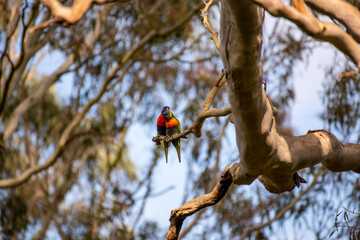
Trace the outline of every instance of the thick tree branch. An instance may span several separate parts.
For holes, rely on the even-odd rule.
[[[225,69],[228,86],[228,93],[235,125],[237,143],[242,172],[247,179],[244,183],[241,179],[235,179],[238,184],[246,183],[248,184],[255,180],[262,170],[267,160],[273,151],[273,146],[269,146],[268,138],[273,136],[276,133],[275,122],[271,106],[262,87],[262,72],[259,64],[261,50],[263,13],[261,9],[249,1],[236,1],[226,0],[222,1],[221,18],[221,54]],[[272,131],[270,136],[268,131]]]
[[[85,14],[89,9],[93,3],[102,4],[112,2],[127,2],[130,0],[74,0],[72,6],[70,7],[63,6],[58,0],[42,0],[43,4],[47,6],[50,10],[54,18],[41,23],[39,25],[35,26],[28,31],[33,32],[40,29],[47,28],[51,23],[58,22],[66,22],[66,24],[74,24],[80,20]]]
[[[257,6],[248,1],[223,0],[221,18],[221,53],[225,68],[228,85],[229,99],[233,113],[240,161],[232,166],[231,173],[235,184],[251,184],[257,177],[269,192],[278,193],[291,190],[303,180],[295,171],[321,163],[328,169],[332,171],[349,171],[360,172],[360,145],[350,144],[343,146],[334,135],[324,130],[316,131],[310,131],[307,135],[295,137],[282,137],[277,133],[275,120],[271,106],[261,85],[262,81],[262,73],[259,65],[260,59],[261,39],[262,35],[261,30],[263,14]],[[308,17],[294,8],[286,6],[275,0],[252,1],[258,3],[276,16],[284,16],[297,23],[299,27],[304,28],[320,37],[328,36],[329,30],[327,23],[325,33],[316,31],[316,27]],[[360,57],[360,55],[353,52],[354,56]]]
[[[358,42],[360,42],[360,13],[358,9],[347,1],[337,0],[305,0],[309,7],[315,10],[339,21],[346,27],[348,33]]]
[[[229,171],[230,167],[226,167],[225,171],[223,172],[219,181],[211,193],[206,194],[198,197],[186,203],[182,206],[171,211],[170,222],[171,224],[165,239],[169,240],[173,240],[178,239],[179,233],[181,229],[184,220],[189,216],[204,208],[215,204],[219,202],[225,195],[232,183],[232,179],[231,175]]]
[[[308,34],[316,39],[326,41],[333,45],[346,55],[356,64],[359,69],[360,65],[360,47],[356,41],[347,33],[341,29],[338,25],[332,23],[326,22],[317,21],[314,24],[314,17],[312,16],[306,15],[298,11],[294,8],[289,6],[284,5],[281,1],[275,0],[253,0],[251,1],[259,5],[268,11],[272,15],[278,17],[283,17],[291,21]],[[322,24],[325,28],[323,29],[319,28]]]

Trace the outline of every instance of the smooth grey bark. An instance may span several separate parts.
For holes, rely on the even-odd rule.
[[[308,6],[317,11],[338,20],[347,28],[347,32],[358,42],[360,42],[360,13],[358,9],[347,1],[333,0],[305,0]]]
[[[233,182],[237,184],[251,184],[257,177],[270,192],[279,193],[293,189],[300,182],[295,171],[321,163],[331,171],[360,171],[360,145],[356,144],[343,145],[333,134],[324,130],[310,131],[305,136],[289,137],[284,137],[277,134],[276,123],[271,104],[262,87],[262,72],[260,64],[262,39],[262,28],[264,12],[259,6],[248,0],[237,1],[233,0],[222,0],[220,36],[221,34],[221,56],[224,64],[228,88],[228,93],[235,124],[236,137],[240,161],[232,166],[231,171]]]

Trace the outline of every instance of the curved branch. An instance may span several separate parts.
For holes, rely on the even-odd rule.
[[[230,167],[228,166],[222,174],[219,181],[213,190],[209,193],[198,197],[186,203],[182,206],[173,210],[172,210],[170,218],[170,226],[167,234],[165,240],[173,240],[178,239],[179,233],[181,229],[184,220],[189,216],[204,208],[215,204],[219,202],[225,195],[232,183],[232,178],[230,172]]]
[[[312,36],[316,39],[326,41],[333,45],[346,55],[360,68],[360,47],[356,41],[347,33],[341,29],[338,25],[332,23],[326,22],[322,22],[318,20],[312,16],[306,15],[300,12],[294,8],[289,6],[284,5],[283,3],[277,0],[251,0],[268,11],[272,15],[276,17],[283,17],[289,20],[297,25],[301,29],[307,33],[308,35]],[[319,28],[321,24],[326,28],[323,29]]]
[[[309,7],[315,10],[332,18],[336,19],[342,23],[346,28],[348,33],[358,42],[360,42],[360,14],[359,10],[347,1],[335,0],[305,0]]]
[[[208,20],[207,16],[207,12],[209,8],[213,2],[213,0],[209,0],[206,4],[206,2],[204,2],[205,6],[205,8],[201,10],[201,15],[203,23],[205,27],[211,34],[210,38],[213,40],[215,45],[219,52],[220,50],[220,43],[218,37],[218,32],[215,31],[212,27]]]
[[[74,24],[80,20],[85,14],[89,9],[93,3],[102,4],[112,2],[127,2],[130,0],[74,0],[71,7],[64,6],[57,0],[42,0],[43,4],[49,8],[54,18],[50,19],[35,26],[28,30],[31,32],[41,29],[45,28],[51,24],[55,22],[66,22],[66,24]]]

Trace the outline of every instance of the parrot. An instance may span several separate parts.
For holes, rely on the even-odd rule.
[[[166,109],[170,109],[169,108],[168,106],[163,107],[163,108],[161,113],[157,119],[157,128],[158,136],[166,136],[166,121],[162,113],[166,111]],[[168,163],[168,143],[164,142],[164,146],[166,159],[166,163]],[[159,145],[162,143],[158,142],[157,145]]]
[[[162,111],[158,118],[157,119],[157,129],[158,135],[162,136],[166,136],[166,121],[163,115],[161,114],[167,110],[165,109],[170,109],[168,108],[170,107],[166,106],[164,107],[163,107]]]
[[[177,134],[181,132],[181,126],[180,122],[174,115],[170,110],[170,107],[166,106],[164,106],[160,115],[157,120],[157,127],[158,135],[160,135],[169,137],[175,134]],[[178,155],[178,159],[181,164],[180,145],[180,139],[176,139],[178,140],[173,140],[172,142],[176,149]],[[165,151],[166,163],[168,163],[168,153],[169,143],[164,141],[164,147]]]

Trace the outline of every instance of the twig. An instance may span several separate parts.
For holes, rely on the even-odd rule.
[[[337,76],[337,80],[341,80],[343,78],[347,77],[351,77],[360,73],[360,70],[352,70],[354,71],[350,71],[344,72],[342,73]]]
[[[232,183],[232,177],[230,173],[230,168],[232,167],[227,166],[222,174],[220,179],[218,183],[210,193],[200,196],[186,203],[182,206],[173,210],[172,210],[170,218],[170,226],[167,234],[165,240],[174,240],[178,239],[179,233],[181,229],[184,220],[189,216],[208,206],[214,205],[220,201],[225,195]]]
[[[28,31],[30,32],[28,33],[32,33],[39,29],[43,29],[47,27],[51,24],[57,22],[61,22],[64,20],[58,17],[56,17],[51,19],[50,19],[35,26],[30,28]]]
[[[204,2],[205,6],[205,8],[201,10],[201,15],[203,23],[205,27],[211,34],[210,38],[214,41],[215,45],[219,52],[220,52],[220,43],[218,37],[218,32],[215,31],[212,27],[208,20],[207,16],[207,12],[210,6],[213,2],[213,0],[209,0],[208,2]]]

